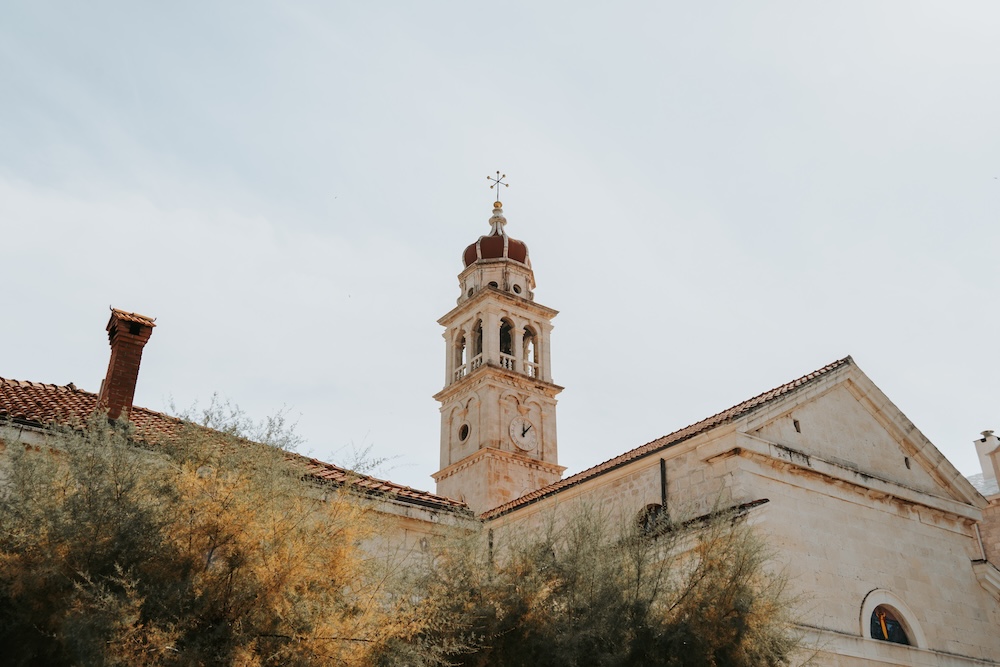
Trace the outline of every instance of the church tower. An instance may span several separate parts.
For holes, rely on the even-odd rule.
[[[433,397],[441,403],[441,468],[434,476],[438,494],[462,500],[478,514],[559,480],[565,468],[558,465],[556,438],[555,396],[563,389],[551,381],[550,335],[556,311],[534,302],[534,277],[526,244],[507,235],[501,202],[495,202],[488,233],[463,251],[464,270],[458,276],[460,292],[456,307],[438,321],[446,330],[445,388]]]

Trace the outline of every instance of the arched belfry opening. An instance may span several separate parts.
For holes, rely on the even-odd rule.
[[[452,364],[455,371],[456,377],[451,380],[452,381],[459,379],[464,376],[468,361],[468,344],[467,339],[463,332],[457,331],[455,337],[452,356]]]
[[[439,495],[464,499],[474,511],[481,512],[559,480],[564,468],[558,465],[556,441],[555,398],[562,388],[552,382],[548,351],[551,322],[558,312],[534,301],[534,276],[526,244],[506,235],[506,222],[500,202],[495,202],[489,232],[465,249],[456,307],[439,320],[449,344],[445,387],[434,397],[442,404],[441,469],[434,475]],[[477,410],[459,419],[463,408],[474,400]],[[504,397],[517,396],[514,407]]]
[[[526,326],[522,333],[522,356],[524,368],[524,373],[530,377],[538,377],[538,350],[536,333],[530,326]]]
[[[448,362],[448,384],[460,381],[472,371],[481,366],[483,362],[484,341],[482,319],[475,322],[470,328],[458,327],[452,331],[453,341]]]
[[[499,332],[500,350],[500,365],[509,370],[516,370],[516,359],[514,355],[514,348],[513,335],[514,325],[507,317],[501,320]]]
[[[478,320],[475,324],[472,332],[473,344],[473,349],[472,354],[473,360],[476,358],[481,358],[483,351],[483,325],[482,320]]]

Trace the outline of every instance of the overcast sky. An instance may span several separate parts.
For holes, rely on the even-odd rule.
[[[965,475],[980,472],[972,443],[982,429],[1000,428],[998,274],[1000,228],[1000,4],[993,2],[381,2],[57,2],[9,0],[0,4],[0,238],[4,304],[0,316],[0,376],[98,389],[109,359],[105,328],[109,305],[158,318],[142,363],[135,403],[158,410],[207,402],[215,391],[259,417],[286,408],[307,440],[301,451],[341,463],[363,445],[391,460],[380,472],[401,483],[432,490],[439,457],[439,412],[432,395],[443,387],[445,353],[437,319],[456,305],[462,249],[487,231],[493,197],[485,176],[501,169],[512,185],[502,193],[508,233],[528,243],[536,278],[536,301],[561,311],[552,336],[553,379],[564,388],[558,408],[560,462],[574,473],[848,355]]]

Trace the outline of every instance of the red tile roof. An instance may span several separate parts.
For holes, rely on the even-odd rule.
[[[41,427],[54,423],[83,422],[97,407],[98,398],[96,394],[79,389],[72,384],[65,386],[0,378],[0,419]],[[140,432],[161,435],[172,435],[182,423],[180,419],[135,406],[130,413],[131,419]]]
[[[718,426],[732,422],[771,402],[788,395],[844,366],[854,364],[853,359],[848,356],[804,376],[758,395],[712,416],[638,447],[581,472],[508,502],[484,513],[483,518],[496,518],[517,508],[537,501],[649,455],[663,450]]]
[[[0,422],[4,421],[40,427],[55,423],[62,424],[84,421],[97,407],[98,395],[77,388],[72,383],[65,386],[0,378]],[[365,493],[384,494],[405,502],[440,510],[468,512],[467,506],[462,502],[366,475],[361,475],[335,465],[290,452],[289,457],[302,463],[308,475],[319,481],[340,485],[349,484]],[[140,434],[151,436],[173,436],[184,423],[181,419],[140,407],[133,407],[129,415]]]

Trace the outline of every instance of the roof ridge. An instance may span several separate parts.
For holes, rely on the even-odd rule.
[[[8,384],[21,387],[29,387],[48,388],[66,391],[88,393],[76,387],[73,382],[63,385],[34,381],[0,377],[0,384]]]
[[[620,454],[556,482],[524,495],[483,513],[483,518],[494,518],[522,505],[529,504],[564,489],[675,444],[679,443],[714,427],[729,423],[779,397],[784,396],[843,366],[854,364],[853,358],[848,355],[800,377],[763,392],[703,419]]]

